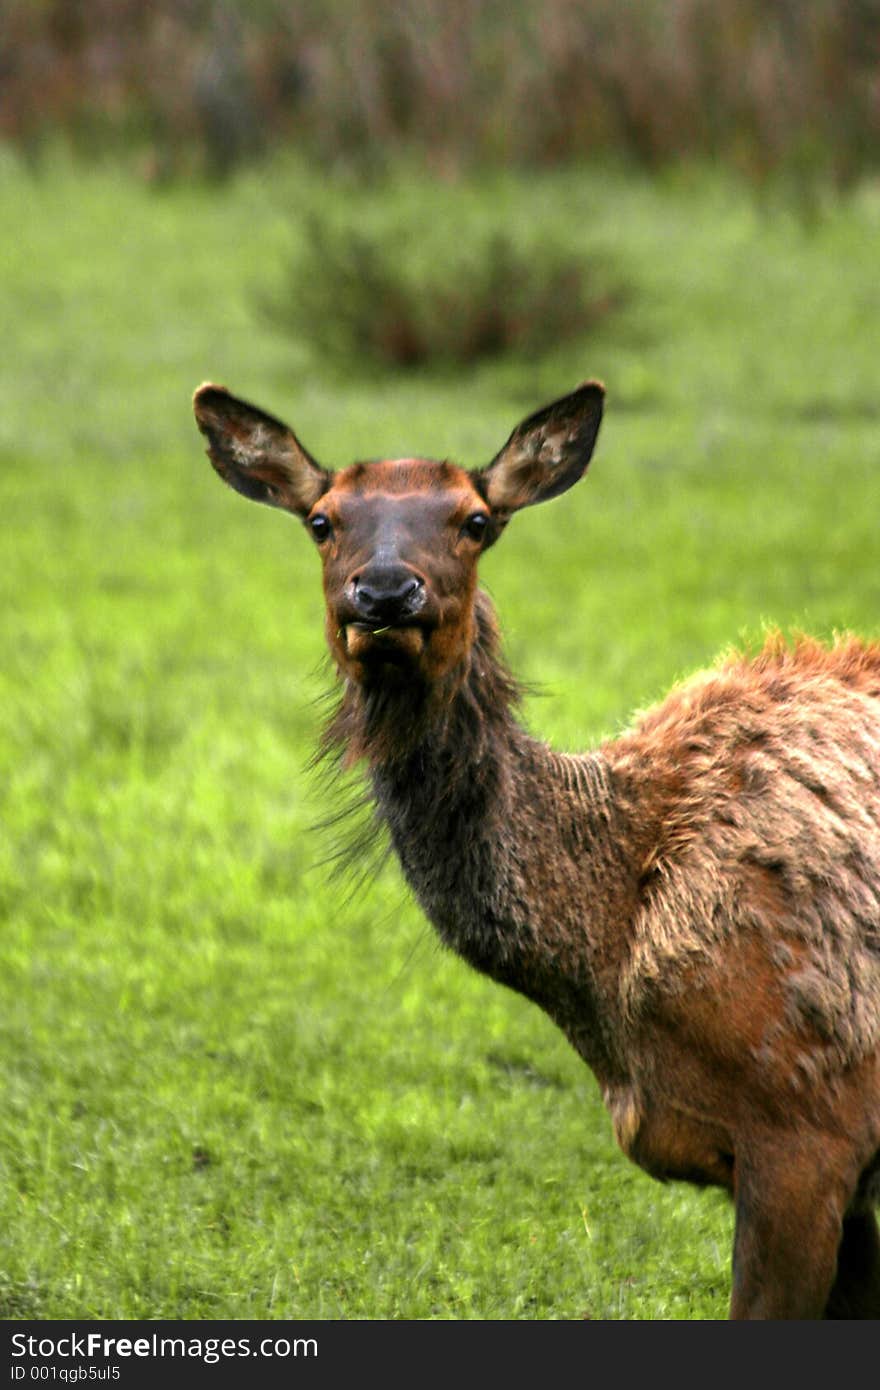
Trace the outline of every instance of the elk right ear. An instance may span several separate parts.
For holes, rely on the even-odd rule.
[[[494,510],[505,514],[552,498],[569,489],[585,472],[592,455],[601,422],[605,392],[601,382],[591,381],[527,418],[516,428],[501,451],[480,476],[480,484],[485,497]]]
[[[233,396],[223,387],[208,383],[199,387],[192,399],[197,425],[208,441],[208,454],[215,469],[224,481],[246,497],[305,516],[330,485],[331,475],[313,459],[284,424],[253,406]]]

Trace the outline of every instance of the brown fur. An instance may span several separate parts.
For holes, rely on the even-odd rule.
[[[334,476],[319,467],[285,426],[213,386],[196,393],[196,413],[218,473],[245,495],[289,508],[314,532],[322,555],[328,640],[342,682],[339,708],[325,733],[324,750],[365,766],[372,795],[408,881],[442,939],[474,966],[534,1000],[555,1020],[598,1077],[620,1148],[655,1177],[721,1186],[732,1194],[736,1210],[731,1317],[880,1317],[880,1239],[872,1204],[880,1194],[880,647],[846,637],[829,648],[806,638],[788,644],[776,633],[752,656],[736,654],[682,685],[620,737],[583,756],[559,755],[525,733],[516,719],[517,688],[501,660],[495,614],[477,586],[477,560],[517,508],[555,497],[583,475],[600,423],[603,391],[590,383],[522,422],[488,468],[474,473],[425,459],[358,464]]]
[[[848,638],[830,649],[806,638],[788,648],[775,633],[753,660],[731,655],[718,669],[691,679],[605,752],[635,804],[651,808],[659,829],[643,869],[643,900],[632,926],[632,947],[621,990],[631,1009],[658,978],[670,989],[680,966],[692,959],[710,959],[737,924],[776,944],[775,968],[787,966],[787,1020],[794,1025],[806,1018],[824,1042],[805,1064],[824,1070],[857,1061],[878,1046],[880,1031],[880,649]]]

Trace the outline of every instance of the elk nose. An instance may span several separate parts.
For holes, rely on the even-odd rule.
[[[353,600],[359,615],[364,621],[391,624],[412,618],[425,603],[424,582],[411,570],[402,566],[371,566],[355,577],[353,584]]]

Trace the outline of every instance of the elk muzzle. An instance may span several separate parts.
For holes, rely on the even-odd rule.
[[[394,627],[410,624],[425,605],[425,585],[423,579],[406,565],[384,563],[369,565],[352,579],[351,586],[351,601],[357,620],[373,627]]]
[[[396,559],[384,559],[376,557],[352,576],[346,585],[344,599],[337,606],[336,614],[346,654],[359,663],[409,663],[420,659],[425,645],[425,626],[428,604],[425,580],[409,566]]]

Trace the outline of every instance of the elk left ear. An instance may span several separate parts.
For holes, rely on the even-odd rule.
[[[591,381],[527,418],[516,428],[500,452],[479,477],[482,489],[490,505],[499,512],[509,512],[550,499],[566,491],[584,474],[591,458],[601,422],[605,392],[602,383]]]
[[[258,408],[231,395],[224,387],[206,383],[195,392],[193,403],[197,425],[207,440],[209,457],[216,471],[227,484],[248,498],[305,516],[331,484],[331,474],[314,460],[287,426]]]

